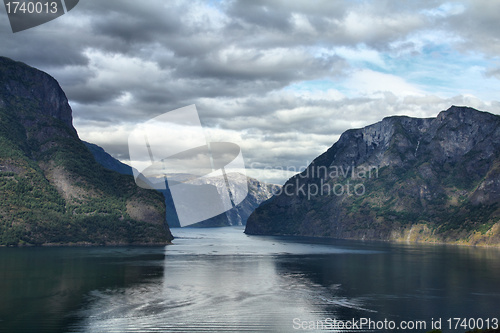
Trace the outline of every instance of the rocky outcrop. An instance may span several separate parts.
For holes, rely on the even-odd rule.
[[[284,185],[281,193],[259,207],[248,220],[246,230],[247,234],[282,234],[354,239],[417,241],[496,245],[500,244],[499,230],[500,208],[500,116],[466,107],[453,106],[434,118],[422,119],[406,117],[388,117],[377,123],[363,128],[346,131],[334,145],[323,154],[314,160],[304,172],[293,177]]]
[[[156,192],[138,188],[132,178],[106,169],[97,163],[90,152],[79,138],[72,124],[72,112],[67,99],[56,80],[45,73],[21,63],[0,57],[0,197],[0,245],[45,244],[165,244],[173,238],[164,223],[165,207],[162,196]]]

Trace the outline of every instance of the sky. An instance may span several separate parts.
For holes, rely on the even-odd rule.
[[[73,111],[73,122],[81,139],[97,144],[123,162],[130,163],[127,138],[137,124],[172,110],[195,104],[207,137],[212,141],[228,141],[240,145],[248,175],[267,182],[282,183],[335,143],[345,130],[369,125],[392,115],[432,117],[454,105],[465,105],[500,115],[500,1],[485,0],[455,1],[411,0],[301,1],[246,1],[82,0],[75,8],[62,17],[40,26],[13,34],[4,7],[0,7],[0,54],[41,69],[56,78],[67,95]]]

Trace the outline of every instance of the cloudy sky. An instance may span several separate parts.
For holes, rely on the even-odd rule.
[[[77,7],[64,16],[39,27],[13,34],[3,6],[0,15],[0,54],[46,71],[57,79],[66,93],[73,109],[74,124],[81,138],[101,146],[114,156],[128,162],[127,137],[136,124],[175,109],[195,103],[208,137],[214,141],[230,141],[241,145],[249,175],[264,180],[281,183],[333,144],[346,129],[363,127],[390,115],[431,117],[453,105],[465,105],[500,114],[500,1],[484,0],[456,1],[411,0],[349,1],[247,1],[81,0]]]

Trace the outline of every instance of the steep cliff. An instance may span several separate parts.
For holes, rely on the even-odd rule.
[[[287,234],[352,239],[397,240],[500,245],[500,116],[465,107],[453,106],[435,118],[421,119],[399,116],[386,118],[379,122],[361,129],[347,130],[332,147],[313,161],[304,172],[293,177],[283,186],[283,191],[259,207],[249,218],[245,232],[249,234]]]
[[[154,191],[148,191],[137,187],[132,178],[106,169],[97,163],[72,126],[72,112],[67,99],[56,80],[47,74],[21,63],[0,56],[0,198],[0,245],[35,244],[138,244],[165,243],[173,238],[164,222],[165,206],[161,195]]]

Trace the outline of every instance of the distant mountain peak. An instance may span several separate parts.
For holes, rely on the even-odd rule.
[[[480,111],[475,109],[471,107],[463,106],[457,106],[453,105],[445,111],[441,111],[435,119],[439,121],[443,121],[446,119],[455,119],[456,121],[469,122],[475,118],[480,117],[489,116],[494,118],[496,116],[488,112]]]

